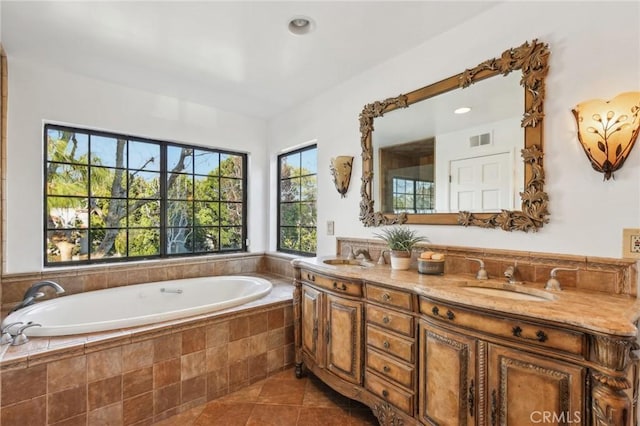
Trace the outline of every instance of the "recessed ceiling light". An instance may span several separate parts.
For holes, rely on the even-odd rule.
[[[471,108],[469,107],[461,107],[454,110],[455,115],[456,114],[465,114],[471,111]]]
[[[315,27],[313,20],[308,17],[304,16],[296,16],[290,20],[288,26],[289,32],[295,35],[302,35],[310,33]]]

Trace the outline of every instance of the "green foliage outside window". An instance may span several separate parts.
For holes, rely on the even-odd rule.
[[[209,253],[244,250],[246,230],[244,181],[246,160],[244,155],[160,142],[136,139],[50,125],[45,126],[46,146],[46,263],[53,264],[63,262],[82,263],[129,258],[143,258],[183,254]]]
[[[317,185],[317,148],[313,146],[278,156],[279,174],[279,197],[278,210],[279,214],[278,239],[278,250],[308,255],[314,255],[317,247],[317,207],[316,203]]]

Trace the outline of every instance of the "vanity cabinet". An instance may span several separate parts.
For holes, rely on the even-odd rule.
[[[413,416],[415,412],[416,385],[415,358],[416,347],[415,340],[415,320],[413,312],[416,305],[415,296],[409,292],[400,291],[372,284],[366,283],[365,289],[366,297],[366,357],[365,388],[381,399],[389,402],[409,416]]]
[[[541,423],[545,418],[547,424],[581,424],[585,416],[584,405],[586,368],[492,343],[422,321],[419,325],[420,335],[420,386],[419,417],[424,423],[444,426],[465,425],[508,425]]]
[[[636,426],[638,383],[637,336],[612,320],[606,319],[597,323],[605,332],[596,331],[590,318],[573,316],[566,320],[549,319],[555,312],[541,310],[545,315],[519,315],[504,309],[496,309],[483,298],[485,306],[477,306],[472,299],[459,300],[450,281],[442,282],[441,287],[423,288],[411,284],[412,276],[407,273],[404,280],[392,281],[382,269],[368,276],[365,269],[359,280],[353,270],[343,276],[335,269],[325,273],[320,265],[298,261],[295,269],[294,310],[296,373],[300,378],[304,367],[340,393],[368,405],[382,425],[503,426],[532,424],[606,426]],[[623,299],[579,298],[563,293],[563,297],[579,306],[593,305],[609,311],[612,318]],[[630,325],[638,327],[637,316],[629,315]],[[616,335],[607,330],[623,330]]]
[[[316,365],[351,383],[362,384],[362,355],[363,341],[362,337],[363,317],[363,301],[354,299],[333,293],[335,282],[337,291],[347,292],[343,288],[357,293],[358,286],[344,281],[335,280],[308,271],[305,276],[308,280],[301,288],[301,345],[302,351],[308,362]],[[320,286],[314,286],[318,282]]]

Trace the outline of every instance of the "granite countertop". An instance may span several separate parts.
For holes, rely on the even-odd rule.
[[[317,272],[365,282],[375,283],[415,293],[419,295],[440,301],[512,315],[554,322],[561,326],[569,326],[594,332],[629,337],[638,336],[637,322],[640,317],[640,299],[623,295],[613,295],[600,292],[581,291],[570,289],[559,291],[546,291],[541,283],[508,284],[504,280],[492,279],[485,281],[477,280],[473,275],[423,275],[412,269],[405,271],[392,270],[389,265],[373,265],[364,267],[356,265],[327,265],[324,260],[337,258],[335,256],[295,259],[294,265],[308,268]],[[478,287],[508,290],[507,297],[491,294],[482,294]],[[524,293],[523,300],[513,299]],[[533,298],[526,295],[539,296]]]

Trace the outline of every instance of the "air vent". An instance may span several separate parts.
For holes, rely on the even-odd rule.
[[[492,144],[491,143],[491,137],[490,133],[486,133],[472,136],[469,138],[470,142],[470,148],[488,145]]]

